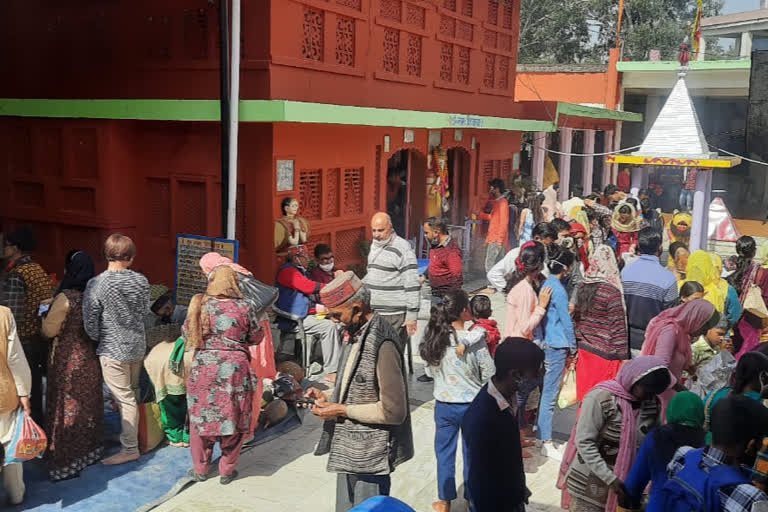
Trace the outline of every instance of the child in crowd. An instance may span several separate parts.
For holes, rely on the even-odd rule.
[[[679,293],[680,299],[682,303],[686,303],[696,299],[700,299],[704,298],[705,292],[703,286],[699,283],[695,281],[686,281],[680,288]]]
[[[728,323],[726,316],[722,316],[716,326],[710,329],[695,342],[693,343],[692,348],[693,367],[697,370],[708,363],[722,350],[728,350],[728,345],[726,342],[725,335],[727,331]]]
[[[485,339],[491,356],[494,356],[496,349],[501,338],[501,334],[496,320],[491,319],[492,313],[491,300],[485,295],[476,295],[470,301],[470,307],[473,318],[473,324],[468,331],[473,331],[476,327],[480,330],[484,330],[486,334]]]

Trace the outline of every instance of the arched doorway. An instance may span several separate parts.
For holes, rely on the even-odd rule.
[[[427,169],[427,157],[415,150],[404,149],[396,152],[390,157],[387,163],[387,212],[392,218],[393,225],[397,233],[404,238],[417,241],[420,232],[421,224],[425,218],[427,187],[426,181]]]
[[[461,147],[448,149],[447,156],[450,195],[449,204],[449,211],[445,214],[451,224],[461,226],[464,224],[469,215],[470,205],[470,175],[471,157],[469,151]]]

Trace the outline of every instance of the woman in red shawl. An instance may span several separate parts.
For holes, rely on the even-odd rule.
[[[569,233],[576,241],[579,256],[585,271],[589,268],[589,239],[587,229],[581,224],[573,221],[570,225]]]
[[[672,376],[672,387],[660,395],[664,416],[669,400],[679,391],[684,390],[681,380],[683,371],[692,366],[692,341],[704,334],[719,322],[720,316],[713,304],[704,299],[697,299],[667,310],[651,320],[646,331],[644,343],[642,347],[642,356],[655,355],[661,357],[669,369]]]

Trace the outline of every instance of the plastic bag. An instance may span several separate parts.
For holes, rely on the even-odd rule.
[[[566,372],[564,374],[558,399],[558,405],[561,409],[565,409],[577,403],[577,390],[575,365],[570,361],[566,368]]]
[[[689,378],[686,382],[687,387],[701,398],[704,399],[711,393],[729,385],[730,379],[737,363],[733,355],[729,351],[721,350],[719,354],[715,355],[709,362],[698,368],[696,380]]]
[[[141,454],[147,453],[155,448],[165,439],[165,435],[162,423],[161,412],[158,404],[154,402],[148,403],[139,403],[139,422],[138,435],[139,449]]]
[[[4,463],[6,465],[28,461],[43,454],[47,446],[47,438],[45,432],[30,417],[26,415],[21,407],[17,411],[16,426],[12,439],[6,449],[6,457]]]

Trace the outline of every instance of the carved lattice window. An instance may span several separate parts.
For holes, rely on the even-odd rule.
[[[313,8],[305,7],[304,10],[303,33],[302,56],[307,59],[318,61],[323,61],[324,55],[324,24],[325,26],[324,12]]]
[[[457,29],[456,38],[468,41],[472,41],[473,37],[473,26],[470,24],[462,21],[458,21]]]
[[[340,213],[339,208],[339,192],[340,168],[334,168],[326,170],[326,217],[329,218],[338,217]]]
[[[463,0],[462,14],[468,17],[472,17],[473,15],[473,0]]]
[[[442,15],[440,21],[440,34],[450,37],[455,37],[456,33],[456,19],[449,16]]]
[[[406,24],[413,26],[423,29],[425,25],[425,9],[421,7],[410,4],[407,4],[406,19]]]
[[[400,34],[400,31],[391,29],[386,29],[384,32],[384,45],[383,68],[384,71],[395,74],[399,73]]]
[[[444,0],[443,5],[445,9],[450,10],[455,12],[456,8],[457,0]]]
[[[509,85],[509,71],[510,59],[506,57],[499,56],[499,65],[497,81],[497,88],[504,90],[508,89]]]
[[[503,2],[503,6],[502,27],[508,30],[512,30],[513,26],[513,9],[512,0],[508,0]]]
[[[487,20],[489,24],[494,25],[498,25],[498,18],[499,0],[488,0],[488,18]]]
[[[342,16],[337,16],[336,39],[336,63],[342,65],[352,67],[355,65],[355,19]]]
[[[302,217],[312,220],[321,218],[322,193],[322,172],[319,168],[315,170],[301,170],[299,177],[299,206]]]
[[[380,13],[382,17],[390,19],[399,22],[402,20],[402,4],[401,0],[381,0],[380,9]]]
[[[486,184],[494,178],[493,174],[494,160],[486,160],[483,164],[483,170],[482,168],[483,176],[483,181],[482,183]]]
[[[361,9],[362,0],[337,0],[337,4],[354,9],[358,11],[362,10]]]
[[[458,46],[458,61],[457,82],[463,84],[468,85],[470,80],[470,48]]]
[[[336,241],[334,254],[341,267],[352,262],[360,261],[362,257],[360,249],[360,245],[365,236],[365,228],[354,229],[336,232]]]
[[[345,215],[353,215],[362,214],[363,210],[363,186],[362,182],[363,176],[363,168],[356,168],[354,169],[345,169],[343,177],[343,199],[342,210]]]
[[[451,82],[453,78],[453,45],[445,43],[441,44],[441,56],[440,79],[445,82]]]
[[[420,77],[422,68],[422,39],[420,36],[412,34],[408,34],[407,61],[407,75]]]
[[[485,54],[485,66],[483,78],[483,83],[485,88],[492,89],[495,87],[495,55],[491,54]]]

